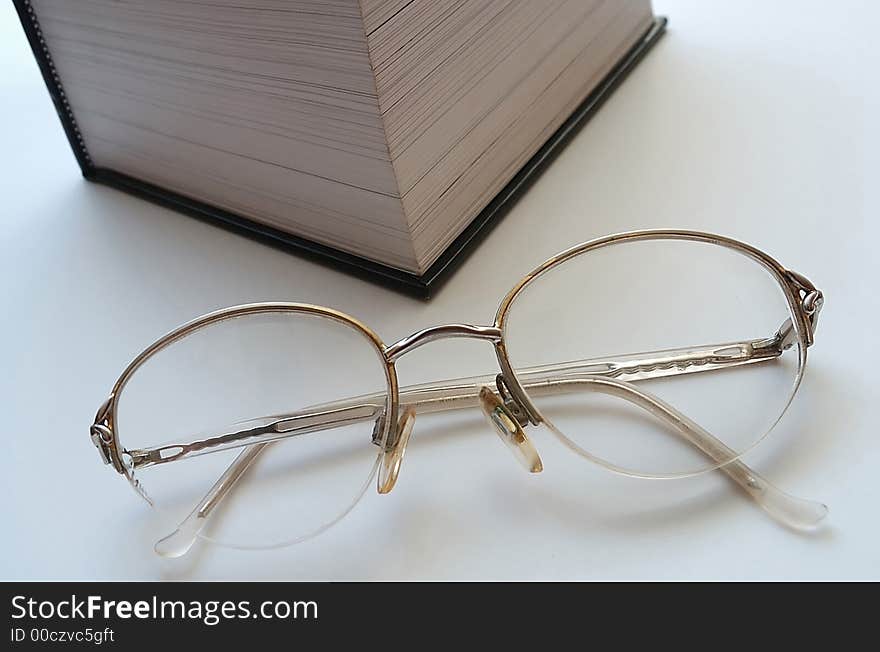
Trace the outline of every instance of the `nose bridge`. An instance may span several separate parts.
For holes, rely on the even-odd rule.
[[[423,329],[396,342],[385,349],[387,359],[394,361],[406,353],[422,346],[427,343],[443,339],[460,338],[480,339],[498,343],[501,339],[501,330],[494,326],[480,326],[468,324],[447,324]]]

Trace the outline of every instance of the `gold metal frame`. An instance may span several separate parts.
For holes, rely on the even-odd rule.
[[[779,355],[795,342],[799,342],[799,368],[792,398],[800,384],[806,364],[806,351],[813,343],[819,313],[824,301],[823,295],[805,276],[787,269],[766,253],[748,244],[728,237],[697,231],[664,229],[635,231],[603,237],[577,245],[549,259],[523,278],[503,299],[497,311],[494,325],[503,335],[495,344],[496,356],[508,389],[533,425],[546,422],[520,383],[510,363],[504,340],[507,318],[511,307],[524,289],[547,272],[578,256],[616,244],[652,240],[669,240],[690,241],[721,246],[747,256],[765,268],[781,287],[789,307],[792,321],[783,324],[775,335],[763,342],[749,342],[752,349],[742,363]],[[672,364],[712,365],[720,360],[716,349],[691,357],[674,356],[665,362]],[[633,475],[618,468],[611,469]],[[612,465],[600,461],[606,468]],[[741,457],[746,451],[741,451],[737,457]],[[764,436],[775,427],[774,423]]]
[[[386,414],[395,417],[398,410],[399,385],[393,360],[386,355],[386,346],[374,331],[357,319],[339,311],[325,307],[293,302],[264,302],[230,307],[206,314],[178,327],[156,341],[132,360],[114,384],[109,396],[99,409],[90,432],[91,438],[105,463],[112,463],[115,470],[132,478],[130,473],[131,467],[123,463],[123,452],[115,425],[117,421],[118,398],[133,375],[150,357],[175,342],[207,326],[223,321],[261,313],[301,313],[329,319],[351,328],[363,336],[374,348],[384,365],[387,383],[387,393]],[[385,443],[394,418],[383,420],[384,425],[377,438]]]
[[[735,452],[674,408],[629,381],[706,371],[774,359],[796,343],[800,362],[794,388],[800,384],[824,295],[805,277],[787,269],[759,249],[730,238],[697,231],[651,230],[618,234],[586,242],[556,255],[524,277],[501,301],[493,325],[446,324],[420,330],[388,346],[360,320],[333,309],[302,303],[260,303],[232,307],[204,315],[170,332],[149,346],[125,368],[98,412],[89,433],[103,461],[128,478],[136,490],[149,501],[136,476],[136,470],[218,450],[245,448],[178,530],[158,543],[156,549],[171,556],[185,552],[192,544],[208,516],[264,447],[277,440],[358,421],[376,420],[373,439],[385,455],[377,489],[384,494],[393,489],[415,414],[481,405],[500,436],[532,473],[542,470],[540,459],[522,428],[546,423],[575,451],[615,471],[637,476],[580,450],[544,418],[530,397],[550,392],[597,391],[618,396],[646,410],[665,422],[715,463],[705,469],[721,468],[776,518],[793,526],[812,525],[824,515],[824,506],[785,495],[738,460],[744,451]],[[522,291],[545,273],[575,257],[615,244],[649,240],[687,240],[721,246],[745,255],[764,267],[782,288],[791,317],[767,338],[626,355],[608,359],[583,360],[514,371],[510,363],[504,337],[509,311]],[[237,425],[228,432],[209,434],[148,449],[123,450],[116,427],[118,399],[131,377],[155,353],[198,330],[221,321],[270,312],[307,314],[329,319],[355,330],[373,347],[384,366],[387,383],[386,393],[345,399],[284,415],[259,418]],[[481,339],[493,343],[500,370],[498,374],[404,388],[399,387],[394,361],[429,342],[450,338]],[[407,412],[398,419],[402,405]]]

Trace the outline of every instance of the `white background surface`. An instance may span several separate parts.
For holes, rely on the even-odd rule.
[[[412,300],[81,179],[10,2],[0,7],[0,192],[0,298],[2,429],[0,578],[507,579],[657,579],[880,578],[880,439],[877,426],[878,210],[878,5],[866,2],[676,2],[656,1],[656,11],[672,18],[668,35],[430,304]],[[117,474],[100,464],[86,432],[97,408],[126,362],[160,334],[196,315],[227,305],[262,300],[294,300],[335,306],[369,323],[388,343],[427,325],[452,321],[490,322],[500,298],[520,276],[554,253],[579,241],[622,230],[665,226],[711,230],[750,241],[817,281],[828,298],[802,390],[775,437],[747,457],[749,463],[786,490],[830,504],[828,525],[813,536],[796,535],[775,524],[717,473],[668,483],[613,476],[538,439],[547,472],[529,477],[515,465],[476,413],[420,418],[397,489],[388,497],[370,493],[349,518],[313,542],[276,552],[248,553],[206,548],[173,563],[154,556],[143,526],[145,508]],[[494,370],[491,346],[455,341],[428,346],[399,364],[401,383]]]

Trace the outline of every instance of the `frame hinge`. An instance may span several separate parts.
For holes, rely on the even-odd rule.
[[[112,464],[116,471],[122,473],[122,464],[116,452],[114,436],[110,423],[110,414],[113,397],[112,394],[101,406],[96,415],[94,423],[90,428],[90,439],[98,451],[102,462],[105,464]]]
[[[91,442],[95,445],[104,464],[110,464],[112,460],[111,452],[112,440],[112,434],[105,424],[93,424],[90,429]]]
[[[789,281],[796,292],[800,299],[800,303],[798,307],[804,319],[809,325],[810,329],[808,345],[813,344],[813,336],[816,330],[818,322],[818,318],[824,304],[824,294],[811,281],[799,273],[789,270],[787,274]]]

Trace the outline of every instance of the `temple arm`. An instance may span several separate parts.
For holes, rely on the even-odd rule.
[[[375,420],[381,416],[385,407],[386,395],[377,393],[310,407],[293,413],[263,417],[238,423],[219,433],[215,431],[196,436],[190,441],[175,441],[155,447],[123,451],[130,457],[134,470],[212,452],[273,441],[316,431],[330,429],[362,421]],[[538,366],[517,371],[517,377],[528,391],[531,382],[544,382],[548,377],[557,381],[589,375],[630,381],[665,377],[733,367],[760,362],[778,357],[782,353],[781,336],[775,338],[641,353]],[[479,404],[479,387],[495,384],[495,376],[478,376],[405,388],[400,391],[401,407],[412,407],[419,413],[475,407]]]
[[[559,381],[548,380],[536,383],[528,388],[529,393],[536,396],[569,392],[592,391],[618,397],[644,409],[672,428],[687,441],[719,465],[719,469],[743,489],[766,511],[775,519],[790,527],[805,529],[816,526],[827,514],[827,508],[824,504],[791,496],[776,487],[737,458],[738,454],[691,419],[658,397],[628,382],[603,377],[584,377]]]

